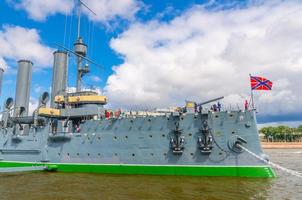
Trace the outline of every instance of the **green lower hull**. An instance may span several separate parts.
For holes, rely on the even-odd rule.
[[[45,165],[46,166],[51,166],[56,165],[58,170],[64,172],[76,172],[95,173],[118,174],[139,174],[162,175],[173,175],[196,176],[222,176],[245,177],[256,177],[271,178],[276,177],[274,172],[271,167],[267,166],[197,166],[165,165],[137,165],[115,164],[114,165],[108,164],[90,164],[82,163],[84,164],[76,163],[78,164],[68,163],[52,163],[46,164],[40,163],[18,162],[10,162],[0,161],[0,168],[9,167],[24,167]]]

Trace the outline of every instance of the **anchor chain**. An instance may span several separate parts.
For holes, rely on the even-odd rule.
[[[273,161],[269,161],[254,153],[248,149],[239,144],[237,144],[237,145],[251,155],[260,160],[276,168],[288,173],[289,174],[290,174],[297,177],[302,178],[302,173],[289,169],[272,162]]]

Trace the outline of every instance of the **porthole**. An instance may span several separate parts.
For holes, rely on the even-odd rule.
[[[118,137],[114,136],[114,140],[117,140],[117,138]]]
[[[232,131],[232,134],[235,134],[235,131]]]
[[[165,134],[162,134],[162,137],[165,137]]]
[[[100,152],[99,154],[98,152],[98,156],[101,156]]]
[[[192,156],[195,154],[191,153],[189,154]]]
[[[233,114],[228,115],[231,117],[233,117]]]
[[[119,154],[115,153],[114,155],[117,156]]]
[[[69,155],[71,154],[67,153],[68,156],[71,156]]]
[[[220,152],[219,151],[219,155],[222,155],[224,153]]]
[[[151,119],[149,117],[148,121],[151,122]]]
[[[154,136],[150,135],[148,136],[151,138]]]
[[[169,120],[169,117],[166,119]]]
[[[184,120],[184,118],[182,117],[179,119]]]
[[[162,154],[165,156],[167,156],[167,153]]]
[[[87,153],[87,156],[90,156],[90,153]]]
[[[128,139],[128,136],[125,136],[126,139]]]
[[[216,115],[215,114],[215,118],[218,118],[220,116]]]
[[[132,154],[133,158],[135,155],[136,154]]]
[[[98,137],[98,141],[99,140],[102,138]]]
[[[77,157],[78,156],[81,154],[77,153]]]
[[[154,154],[152,153],[149,154],[152,156],[154,156]]]
[[[189,136],[192,136],[192,133],[189,133]]]
[[[57,154],[60,156],[60,153]]]

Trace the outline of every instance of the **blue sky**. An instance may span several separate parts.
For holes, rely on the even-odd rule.
[[[38,30],[41,39],[41,43],[54,49],[58,48],[55,44],[63,44],[64,38],[65,23],[67,29],[65,46],[71,49],[76,37],[76,24],[77,16],[71,14],[65,15],[61,13],[49,16],[47,16],[47,19],[42,21],[29,18],[27,12],[22,9],[15,9],[13,3],[8,1],[1,1],[0,6],[1,10],[0,15],[0,22],[2,26],[20,26],[25,28]],[[89,29],[89,26],[94,27],[93,38],[93,45],[90,46],[90,58],[104,67],[101,69],[95,66],[91,66],[91,74],[100,77],[100,81],[94,81],[88,78],[85,79],[86,86],[95,85],[99,87],[104,87],[107,79],[110,74],[112,74],[112,66],[122,63],[122,59],[110,47],[109,43],[112,38],[116,37],[128,27],[131,22],[128,20],[123,18],[111,21],[112,26],[97,22],[89,21],[85,15],[82,19],[81,35],[87,43],[88,38],[87,33]],[[202,4],[206,1],[191,1],[171,0],[163,2],[158,0],[156,1],[152,1],[148,0],[143,2],[143,9],[135,14],[136,20],[141,21],[147,21],[158,16],[161,12],[166,14],[162,19],[165,20],[169,20],[173,17],[194,4]],[[41,70],[33,74],[32,86],[33,88],[37,84],[47,90],[51,81],[51,69]],[[5,76],[3,93],[2,97],[2,101],[7,97],[12,95],[10,91],[14,91],[14,84],[10,84],[15,81],[15,73],[10,73]],[[70,86],[75,86],[76,68],[72,60],[70,68],[69,81]],[[14,69],[17,67],[14,59],[10,64],[10,67]],[[35,89],[32,89],[32,97],[37,98],[40,94],[33,91]],[[165,13],[167,8],[174,8],[172,13]],[[7,85],[11,86],[9,90],[5,89]],[[49,63],[50,68],[53,63]],[[44,79],[40,79],[42,75]]]
[[[247,1],[219,0],[204,1],[182,0],[147,0],[143,1],[133,0],[106,1],[102,0],[89,0],[85,1],[98,15],[94,16],[83,9],[81,34],[86,42],[93,39],[88,56],[103,67],[91,66],[91,73],[84,78],[84,86],[88,87],[93,85],[109,97],[112,107],[122,107],[140,109],[181,105],[187,99],[201,101],[223,95],[227,98],[223,102],[226,108],[241,108],[245,99],[249,99],[249,85],[248,74],[261,75],[271,79],[275,84],[272,92],[255,92],[255,98],[260,122],[281,121],[296,121],[301,120],[302,103],[300,83],[302,46],[301,39],[302,24],[296,21],[302,16],[302,4],[298,1],[271,1],[251,0]],[[3,48],[0,52],[0,63],[6,70],[1,98],[1,103],[9,96],[14,97],[16,70],[16,60],[21,59],[31,59],[34,63],[34,70],[31,87],[31,106],[34,107],[41,92],[50,90],[52,71],[52,52],[57,48],[55,43],[63,44],[65,28],[65,46],[71,48],[76,36],[76,17],[72,15],[74,8],[73,0],[47,0],[43,1],[29,0],[6,0],[0,2],[0,44]],[[69,87],[75,87],[76,67],[72,58],[69,64]]]

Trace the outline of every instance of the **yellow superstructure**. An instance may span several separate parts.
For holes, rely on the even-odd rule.
[[[59,109],[49,108],[39,108],[38,113],[39,115],[44,116],[53,116],[55,117],[60,116],[60,111]]]
[[[187,101],[186,103],[186,107],[189,108],[194,108],[195,107],[195,103],[190,101]]]
[[[59,96],[55,96],[54,102],[57,103],[64,103],[65,100],[63,95],[57,95]]]
[[[69,104],[70,103],[72,104],[83,103],[91,103],[106,104],[107,102],[107,98],[105,96],[95,95],[82,95],[80,96],[69,96],[67,100]]]

